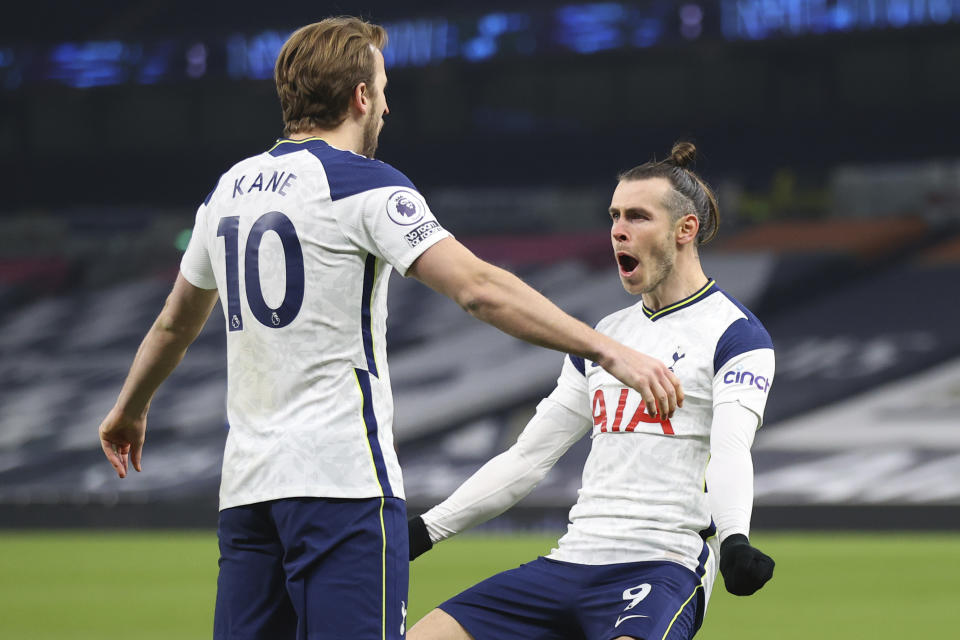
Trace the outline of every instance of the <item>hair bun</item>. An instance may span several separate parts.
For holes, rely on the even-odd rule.
[[[685,168],[696,159],[696,147],[692,142],[681,141],[674,144],[668,162],[680,168]]]

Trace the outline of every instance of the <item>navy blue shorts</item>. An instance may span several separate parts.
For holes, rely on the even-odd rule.
[[[673,562],[644,562],[603,565],[586,565],[561,562],[541,557],[517,568],[495,575],[441,604],[439,608],[453,617],[477,640],[611,640],[622,635],[647,640],[686,640],[693,637],[702,622],[703,590],[699,577],[691,570]]]
[[[399,498],[345,499],[317,498],[291,498],[226,509],[220,512],[218,534],[221,555],[214,625],[215,640],[398,640],[405,636],[408,577],[408,544],[405,502]]]

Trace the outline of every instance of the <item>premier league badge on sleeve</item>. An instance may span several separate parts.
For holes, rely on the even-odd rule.
[[[393,222],[402,226],[407,226],[415,224],[422,220],[426,211],[426,205],[417,193],[407,190],[401,190],[393,193],[389,198],[386,206],[388,215]]]

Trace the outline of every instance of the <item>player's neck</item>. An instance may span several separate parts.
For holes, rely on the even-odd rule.
[[[667,278],[655,289],[642,295],[644,305],[653,311],[657,311],[676,303],[692,295],[707,284],[708,280],[702,269],[698,257],[694,255],[680,255]]]
[[[361,154],[362,140],[362,131],[347,120],[342,124],[334,129],[328,129],[312,128],[289,135],[290,140],[301,140],[315,137],[323,140],[332,147]]]

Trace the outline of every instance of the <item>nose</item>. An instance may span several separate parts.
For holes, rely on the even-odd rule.
[[[384,103],[384,110],[382,115],[384,116],[389,114],[390,112],[389,108],[385,100]]]
[[[612,223],[611,231],[612,239],[616,242],[626,242],[628,238],[625,225],[622,220],[618,220]]]

